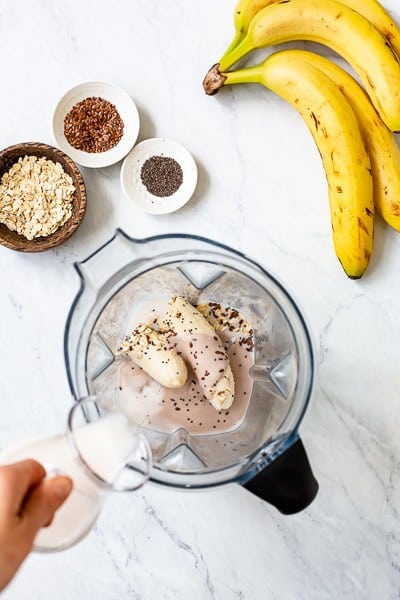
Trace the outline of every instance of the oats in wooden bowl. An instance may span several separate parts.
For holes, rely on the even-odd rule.
[[[67,240],[79,226],[86,211],[86,191],[81,173],[73,161],[61,151],[45,144],[37,143],[26,143],[13,146],[0,152],[0,243],[11,249],[26,252],[39,252],[56,246]]]

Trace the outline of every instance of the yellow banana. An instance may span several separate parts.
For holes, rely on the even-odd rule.
[[[347,60],[359,75],[375,107],[383,120],[392,131],[400,131],[400,64],[383,37],[367,20],[356,12],[334,0],[280,0],[280,2],[266,7],[256,14],[243,41],[226,56],[219,66],[220,71],[224,72],[253,50],[258,48],[296,40],[308,40],[327,45],[340,54]]]
[[[373,247],[374,208],[373,201],[373,188],[370,162],[355,114],[342,93],[332,81],[323,72],[307,62],[291,57],[290,51],[281,51],[270,56],[262,65],[221,74],[223,85],[245,83],[259,83],[273,91],[290,103],[300,113],[310,130],[321,154],[328,183],[334,246],[337,255],[347,275],[354,280],[360,278],[367,268]]]
[[[276,2],[278,0],[239,0],[234,10],[234,20],[235,34],[233,39],[226,51],[220,62],[224,60],[224,57],[228,55],[244,38],[247,33],[250,23],[254,16],[261,10],[267,6]]]
[[[352,107],[357,118],[368,149],[373,174],[375,206],[385,221],[396,230],[400,232],[400,150],[395,137],[381,120],[364,91],[359,85],[348,73],[332,62],[323,57],[311,52],[293,50],[290,54],[291,58],[305,61],[322,71],[338,86]]]
[[[400,31],[390,16],[377,0],[337,0],[341,3],[368,19],[371,23],[389,43],[396,54],[400,59]],[[234,11],[234,15],[235,37],[221,60],[223,64],[226,56],[243,40],[246,35],[252,20],[257,13],[264,8],[272,4],[279,2],[279,0],[239,0]]]

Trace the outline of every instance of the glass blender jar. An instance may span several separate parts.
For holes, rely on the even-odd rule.
[[[181,426],[172,432],[158,430],[142,424],[140,430],[150,445],[153,457],[150,480],[158,484],[185,489],[205,489],[235,481],[287,514],[303,510],[316,497],[318,485],[312,473],[298,430],[311,397],[314,375],[314,358],[309,333],[298,307],[283,286],[262,267],[242,254],[224,245],[192,235],[163,235],[140,240],[131,238],[118,229],[114,237],[85,260],[75,265],[82,284],[71,308],[66,324],[64,346],[67,375],[74,399],[95,394],[116,404],[120,399],[119,377],[121,365],[114,352],[131,328],[133,314],[140,304],[162,298],[167,299],[176,294],[189,298],[196,304],[212,301],[238,309],[246,315],[254,331],[254,364],[250,372],[253,382],[251,398],[243,423],[234,431],[204,435],[192,433]]]

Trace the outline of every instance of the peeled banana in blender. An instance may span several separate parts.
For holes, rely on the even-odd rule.
[[[128,336],[123,341],[121,346],[118,350],[117,354],[122,355],[127,355],[151,377],[157,382],[167,388],[173,389],[182,387],[187,381],[188,373],[186,365],[183,359],[177,353],[174,349],[169,347],[165,334],[155,330],[147,324],[139,324],[137,328]]]
[[[213,355],[212,345],[218,348],[217,353],[221,356],[226,354],[222,343],[214,329],[200,312],[184,298],[180,296],[174,296],[170,301],[167,314],[163,320],[163,325],[167,330],[171,330],[177,335],[189,340],[189,344],[196,341],[196,336],[203,335],[210,339],[207,350],[208,355]],[[203,387],[203,383],[198,376],[198,383],[203,389],[204,394],[216,410],[229,409],[233,403],[235,390],[235,386],[233,374],[230,366],[229,361],[219,378],[211,388],[207,388]],[[196,370],[192,362],[192,366],[196,374]]]

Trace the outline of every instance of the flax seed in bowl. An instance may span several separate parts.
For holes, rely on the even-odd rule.
[[[127,155],[136,142],[139,131],[139,115],[135,104],[128,94],[122,89],[111,84],[99,82],[88,82],[77,86],[68,91],[58,103],[53,118],[53,127],[54,135],[58,145],[79,164],[88,167],[96,168],[109,166],[119,161]]]
[[[60,150],[46,144],[38,143],[23,143],[0,150],[0,243],[8,248],[23,252],[40,252],[59,245],[71,237],[78,228],[84,216],[86,208],[86,192],[83,178],[76,164]]]

